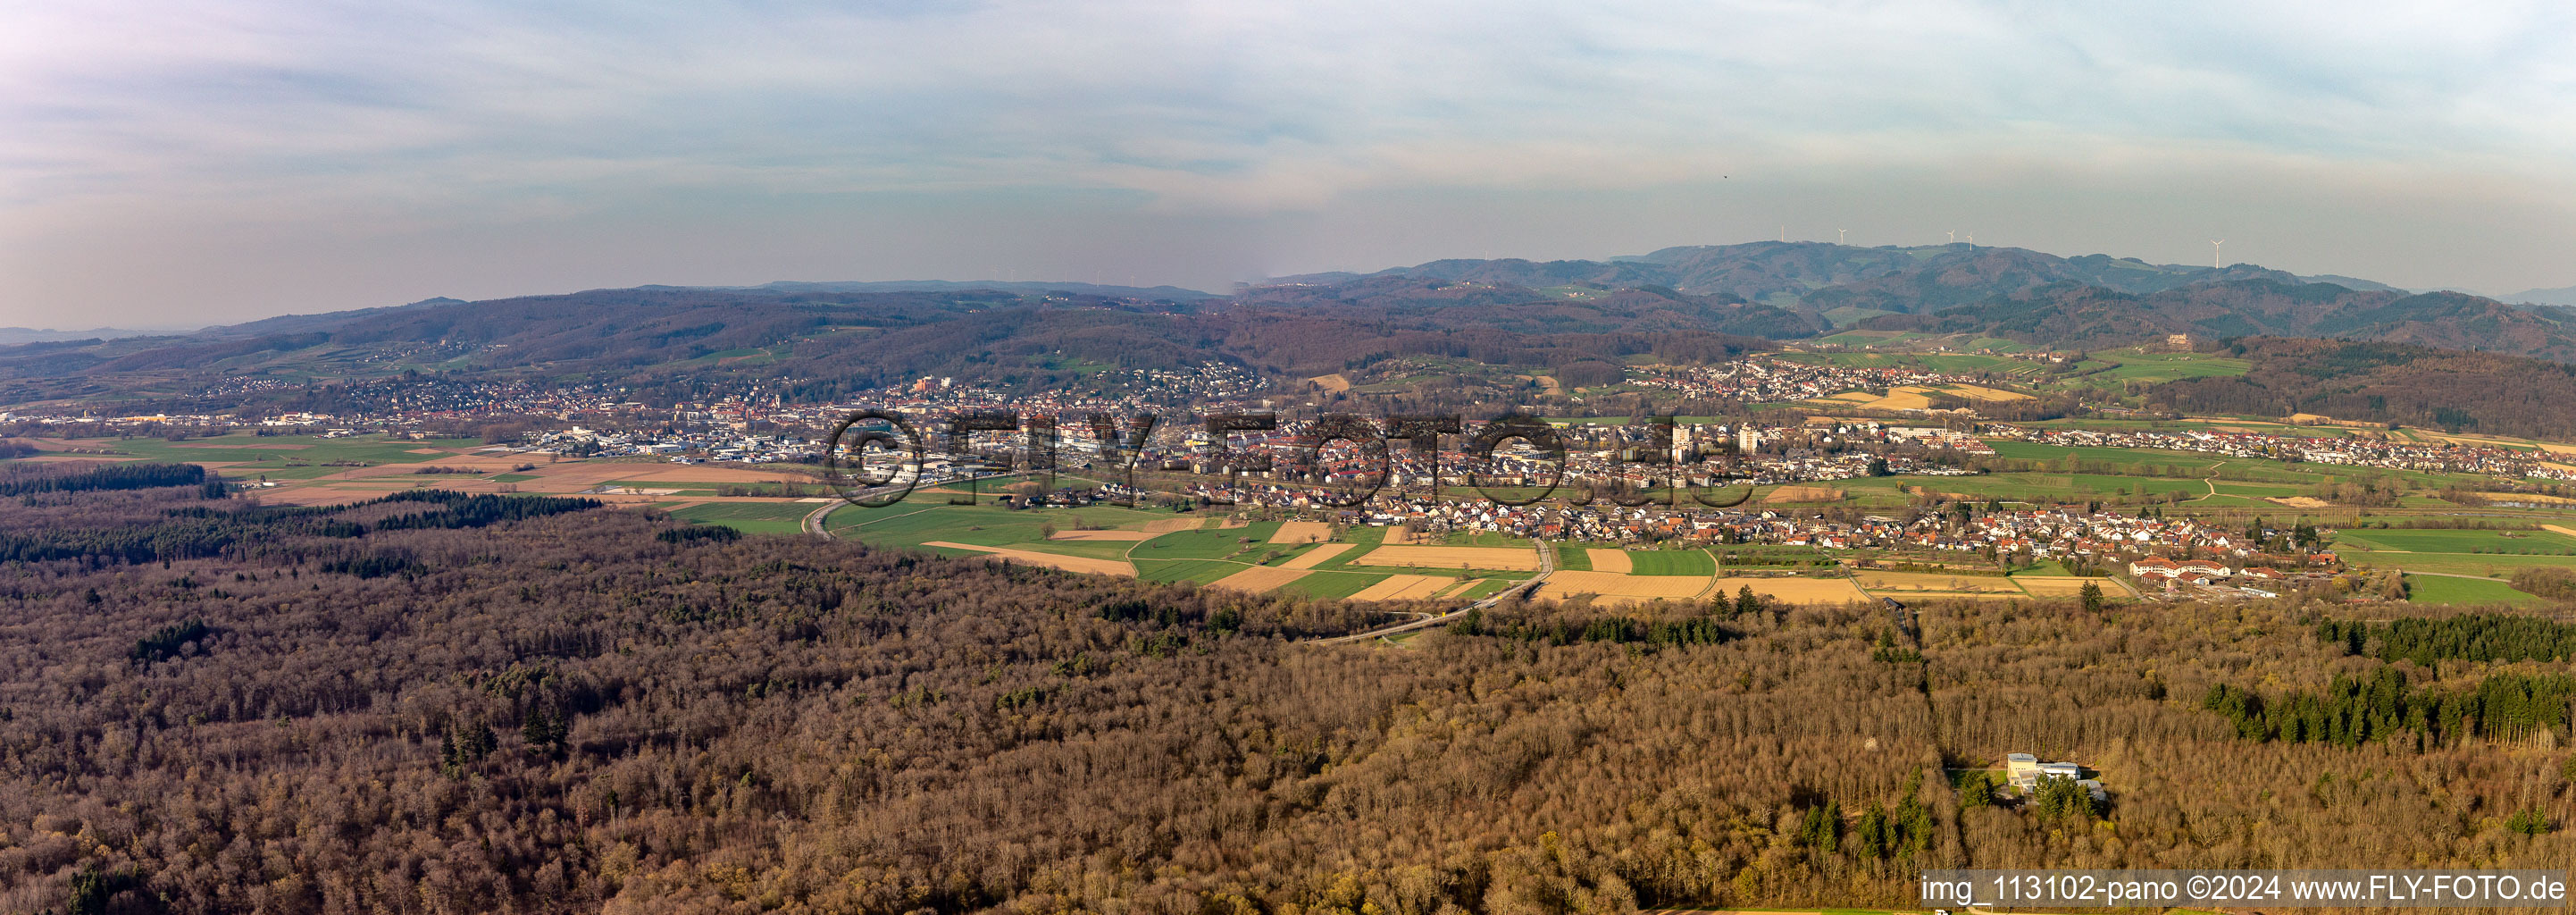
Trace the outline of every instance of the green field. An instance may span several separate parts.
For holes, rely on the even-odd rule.
[[[2534,566],[2576,568],[2576,556],[2475,554],[2465,553],[2395,553],[2346,550],[2338,554],[2347,564],[2414,571],[2492,577],[2510,575],[2515,568]]]
[[[2576,556],[2576,538],[2540,530],[2501,531],[2495,530],[2393,530],[2346,530],[2339,533],[2335,542],[2339,546],[2382,552],[2563,556]]]
[[[296,435],[266,436],[238,433],[173,442],[155,438],[81,440],[81,445],[112,452],[99,457],[174,462],[233,464],[216,470],[233,479],[295,480],[321,477],[362,466],[393,464],[434,464],[459,457],[453,454],[413,454],[414,450],[482,447],[480,440],[455,438],[419,440],[372,435],[335,438]]]
[[[1330,572],[1314,572],[1278,588],[1279,593],[1297,595],[1318,599],[1340,599],[1347,598],[1391,576],[1385,574]]]
[[[986,546],[1005,546],[1116,559],[1130,544],[1111,541],[1047,541],[1043,529],[1050,524],[1061,530],[1072,530],[1077,517],[1088,527],[1103,528],[1173,517],[1165,513],[1101,506],[1072,509],[1012,510],[988,503],[972,506],[906,503],[880,508],[843,507],[831,514],[826,527],[833,535],[883,547],[917,547],[925,541],[945,541]]]
[[[2425,575],[2408,575],[2409,602],[2432,604],[2501,604],[2539,601],[2538,597],[2513,589],[2507,582],[2487,580]]]
[[[1703,550],[1678,550],[1632,551],[1628,553],[1632,569],[1631,574],[1643,576],[1710,576],[1716,573],[1715,560]]]
[[[1279,522],[1258,522],[1245,527],[1171,532],[1138,544],[1129,555],[1138,560],[1231,558],[1246,562],[1254,561],[1279,527]]]
[[[1453,597],[1464,600],[1477,600],[1491,596],[1515,584],[1515,580],[1497,578],[1488,579],[1468,587]]]
[[[2101,387],[2116,387],[2128,381],[2155,383],[2189,378],[2242,376],[2250,370],[2252,364],[2247,360],[2192,353],[2148,353],[2122,350],[2093,353],[2075,368],[2079,372],[2115,363],[2116,367],[2074,380]]]
[[[694,523],[713,524],[732,528],[741,532],[763,534],[776,533],[791,534],[800,532],[803,517],[819,506],[813,504],[732,502],[728,503],[702,503],[670,511],[672,517]]]
[[[1219,580],[1241,571],[1246,567],[1241,564],[1211,559],[1182,559],[1166,561],[1140,561],[1136,563],[1140,578],[1147,581],[1162,583],[1189,581],[1205,584]]]

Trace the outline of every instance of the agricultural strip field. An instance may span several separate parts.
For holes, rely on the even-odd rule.
[[[1335,572],[1317,572],[1280,587],[1279,593],[1297,595],[1315,599],[1348,599],[1391,576],[1380,574],[1343,573]]]
[[[1354,561],[1356,565],[1405,568],[1469,568],[1514,571],[1535,571],[1538,567],[1538,557],[1532,548],[1478,547],[1382,546]]]
[[[1226,588],[1257,593],[1266,593],[1311,574],[1308,570],[1258,566],[1252,566],[1211,583],[1212,587]]]
[[[1151,539],[1157,535],[1151,532],[1130,530],[1076,530],[1072,531],[1060,531],[1048,539],[1060,541],[1091,541],[1140,542]]]
[[[1303,569],[1311,569],[1353,548],[1356,544],[1342,543],[1324,543],[1282,564],[1282,568]]]
[[[1862,571],[1854,575],[1855,583],[1871,592],[1895,595],[1914,593],[1999,593],[2019,596],[2024,592],[2007,579],[1999,576],[1958,576],[1933,573]]]
[[[1714,580],[1714,594],[1732,597],[1742,588],[1750,587],[1757,595],[1766,599],[1795,604],[1839,604],[1867,600],[1867,596],[1849,580],[1796,577],[1721,577]]]
[[[1708,589],[1714,579],[1707,577],[1659,576],[1633,576],[1601,571],[1558,571],[1539,586],[1537,597],[1558,598],[1591,593],[1601,602],[1611,604],[1635,603],[1658,599],[1685,600],[1696,598]]]
[[[1124,562],[1087,558],[998,547],[972,545],[941,541],[931,541],[922,545],[926,546],[982,554],[1014,561],[1080,573],[1135,576],[1138,572],[1134,566]]]
[[[1323,522],[1305,521],[1286,521],[1281,523],[1277,531],[1268,541],[1274,544],[1289,545],[1326,542],[1332,538],[1332,525]]]
[[[1363,600],[1383,600],[1427,598],[1454,583],[1454,579],[1421,575],[1395,574],[1352,595],[1352,599]]]
[[[1696,549],[1684,550],[1651,550],[1625,551],[1633,574],[1641,576],[1713,576],[1717,573],[1715,559],[1704,551]]]
[[[2007,580],[2034,597],[2074,597],[2079,595],[2084,585],[2088,583],[2099,585],[2106,596],[2115,596],[2125,593],[2107,579],[2057,576],[2016,575]]]

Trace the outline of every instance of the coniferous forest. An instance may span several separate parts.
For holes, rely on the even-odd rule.
[[[1800,908],[1909,905],[1921,867],[2560,867],[2576,857],[2564,617],[2437,616],[2398,604],[2114,605],[2089,613],[2077,602],[1923,603],[1905,629],[1876,607],[1788,608],[1747,597],[1690,605],[1507,604],[1399,647],[1305,644],[1409,609],[1139,583],[777,536],[731,537],[589,502],[419,494],[330,509],[262,507],[212,481],[64,467],[0,501],[0,912],[1119,912],[1203,915],[1623,912],[1677,906]],[[2006,752],[2079,762],[2110,791],[2102,804],[2060,788],[2020,804],[1994,786]]]

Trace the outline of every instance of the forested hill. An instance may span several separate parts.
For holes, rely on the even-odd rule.
[[[906,292],[645,288],[474,302],[438,302],[349,314],[336,325],[313,316],[282,320],[277,333],[54,343],[0,349],[0,405],[148,389],[192,391],[262,376],[291,380],[447,373],[476,377],[579,379],[644,391],[695,391],[710,385],[767,383],[793,399],[825,399],[934,374],[988,379],[1004,386],[1055,387],[1108,369],[1168,370],[1222,362],[1285,378],[1327,374],[1408,356],[1463,359],[1528,369],[1649,354],[1675,361],[1707,361],[1770,346],[1755,335],[1805,336],[1821,326],[1778,309],[1662,290],[1615,291],[1573,301],[1520,288],[1434,288],[1436,283],[1388,280],[1376,294],[1306,295],[1282,291],[1194,302],[980,289]],[[171,402],[179,412],[226,412],[239,401]]]
[[[760,386],[798,400],[822,400],[932,374],[984,379],[1006,387],[1039,388],[1102,378],[1104,369],[1171,370],[1217,363],[1286,381],[1390,366],[1385,377],[1510,376],[1598,361],[1702,362],[1851,327],[2010,339],[2053,348],[2122,345],[2185,331],[2209,338],[2266,335],[2373,340],[2576,360],[2576,339],[2562,310],[2517,308],[2466,294],[2347,288],[2245,264],[2219,270],[2092,256],[2065,258],[2009,247],[1862,248],[1809,242],[1671,248],[1618,261],[1442,261],[1363,276],[1340,274],[1289,278],[1214,297],[1185,290],[1038,284],[782,283],[740,288],[645,287],[467,302],[439,298],[390,308],[276,318],[186,336],[44,342],[0,348],[0,406],[122,398],[181,413],[231,412],[246,405],[237,392],[264,380],[274,389],[414,373],[476,379],[580,380],[671,400],[719,387]]]
[[[1860,247],[1817,242],[1758,242],[1738,245],[1675,247],[1609,261],[1443,260],[1367,274],[1321,274],[1276,278],[1268,284],[1344,285],[1356,280],[1395,277],[1501,283],[1532,287],[1595,285],[1618,287],[1666,286],[1685,292],[1822,311],[1846,307],[1905,313],[1934,311],[2028,288],[2071,282],[2138,294],[2195,284],[2261,278],[2295,284],[2304,281],[2295,275],[2245,264],[2222,269],[2150,264],[2137,259],[2092,255],[2069,258],[2018,248],[1957,244],[1915,247]]]
[[[1786,608],[1753,598],[1610,609],[1587,600],[1510,605],[1399,647],[1304,642],[1442,603],[1342,604],[891,552],[797,536],[728,536],[576,500],[422,495],[349,508],[262,508],[210,495],[202,480],[51,465],[21,472],[67,476],[0,500],[0,526],[15,547],[0,600],[0,912],[754,913],[1147,912],[1291,915],[1628,912],[1669,908],[1900,909],[1930,866],[2150,868],[2180,860],[2299,861],[2347,847],[2435,867],[2563,867],[2576,837],[2515,832],[2505,811],[2564,809],[2565,676],[2538,679],[2554,709],[2494,689],[2535,681],[2481,662],[2392,669],[2318,636],[2321,608],[2359,620],[2407,614],[2406,604],[2137,605],[2098,615],[2064,600],[1923,602],[1919,638],[1872,606]],[[2101,770],[2112,799],[2003,806],[1958,771],[2031,750]],[[2353,715],[2352,682],[2398,682],[2418,717]],[[2303,727],[2318,707],[2349,728]]]
[[[2155,386],[2149,398],[2186,412],[2278,416],[2309,412],[2345,420],[2395,423],[2490,434],[2571,440],[2576,434],[2576,364],[2480,353],[2467,353],[2405,344],[2284,338],[2249,338],[2233,342],[2226,352],[2247,359],[2253,366],[2244,376],[2185,379]]]
[[[2259,335],[2362,339],[2461,350],[2481,350],[2565,361],[2576,360],[2576,327],[2553,310],[2516,308],[2488,299],[2452,292],[2357,291],[2330,284],[2291,284],[2272,279],[2248,279],[2196,285],[2146,294],[2130,294],[2096,286],[2065,284],[2034,288],[1934,314],[1881,316],[1861,322],[1862,328],[1992,336],[2054,347],[2100,347],[2148,341],[2167,334],[2188,333],[2211,339]]]

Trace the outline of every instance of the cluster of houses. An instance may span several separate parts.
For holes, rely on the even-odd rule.
[[[2224,564],[2204,559],[2177,559],[2150,557],[2129,562],[2129,574],[2143,582],[2163,581],[2168,591],[2177,591],[2182,584],[2212,589],[2230,588],[2253,597],[2277,597],[2279,592],[2270,587],[2293,576],[2266,566],[2230,567]],[[2330,551],[2311,554],[2320,561],[2331,564],[2337,558]]]
[[[2083,429],[2037,429],[2005,424],[1988,425],[1984,433],[1992,437],[2067,446],[2097,446],[2198,452],[2230,456],[2430,472],[2477,473],[2533,479],[2576,480],[2576,472],[2550,466],[2538,454],[2501,447],[2450,442],[2432,443],[2375,438],[2279,435],[2211,430],[2157,431],[2118,431]]]
[[[1979,384],[1980,378],[1904,367],[1863,367],[1810,363],[1770,356],[1757,356],[1721,365],[1696,367],[1657,366],[1635,369],[1626,383],[1638,387],[1671,390],[1696,399],[1740,401],[1747,404],[1801,402],[1856,390],[1879,390],[1906,385]]]

